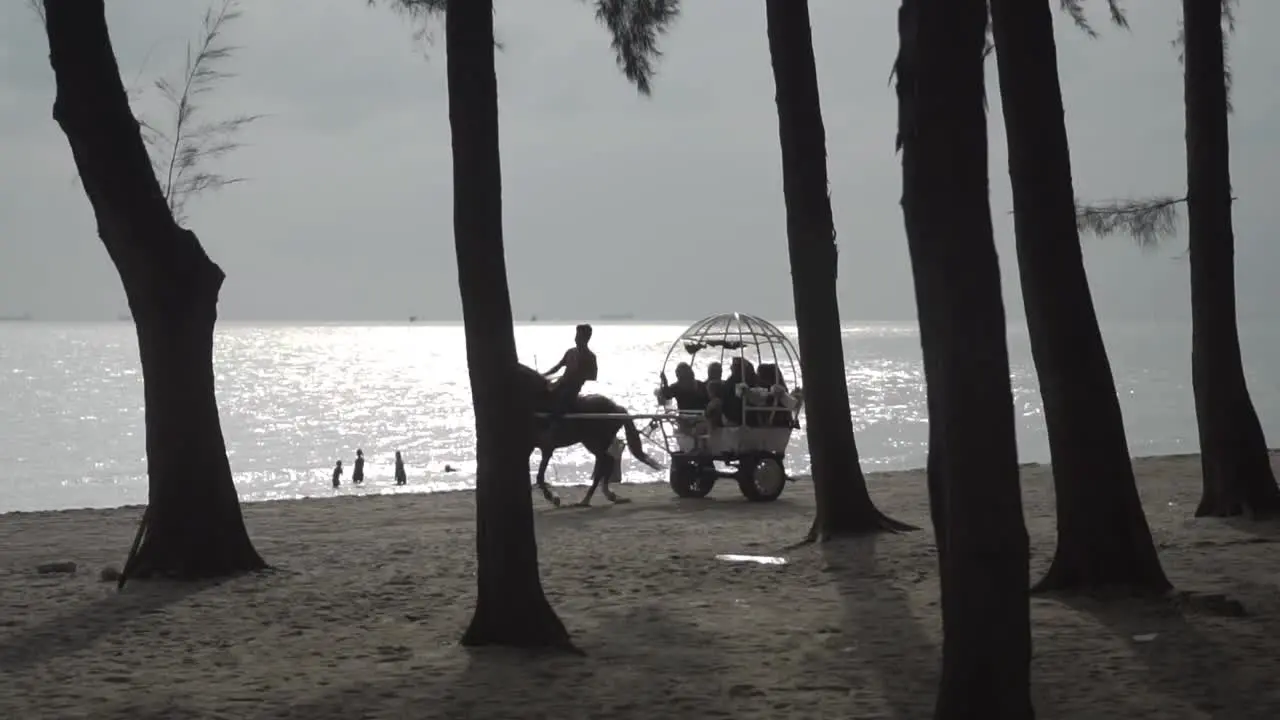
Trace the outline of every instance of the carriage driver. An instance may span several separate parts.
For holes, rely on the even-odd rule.
[[[592,335],[592,327],[588,324],[579,324],[576,328],[574,347],[567,350],[559,362],[542,375],[549,377],[562,369],[565,373],[552,385],[552,403],[550,414],[552,418],[557,418],[570,409],[574,400],[579,394],[587,381],[596,381],[598,373],[597,356],[587,347]]]

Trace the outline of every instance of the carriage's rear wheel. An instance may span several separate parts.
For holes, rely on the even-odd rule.
[[[778,459],[771,457],[761,457],[753,463],[744,463],[737,478],[740,490],[745,498],[753,502],[768,502],[776,500],[784,490],[787,480],[784,468]]]
[[[683,498],[704,498],[711,492],[715,483],[715,477],[701,472],[699,467],[696,463],[685,460],[677,460],[673,459],[670,471],[670,485],[677,496]]]

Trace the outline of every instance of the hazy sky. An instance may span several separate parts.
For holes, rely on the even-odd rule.
[[[580,0],[497,0],[506,256],[517,316],[587,317],[629,311],[646,317],[683,319],[723,310],[744,310],[783,320],[792,317],[774,100],[762,1],[692,1],[669,38],[652,99],[640,98],[615,68],[607,35]],[[238,72],[209,103],[211,112],[269,114],[241,136],[248,145],[220,167],[252,181],[192,201],[189,223],[228,274],[221,305],[224,319],[352,319],[457,318],[444,48],[415,43],[406,20],[357,0],[252,0],[227,37],[243,48],[225,69]],[[64,138],[50,118],[53,85],[43,30],[20,1],[0,2],[0,313],[31,312],[41,318],[111,318],[126,308],[119,282],[99,241]],[[915,312],[900,210],[900,165],[893,148],[896,107],[888,72],[897,47],[895,1],[811,0],[841,257],[840,286],[844,319],[914,319]],[[1180,6],[1170,0],[1129,0],[1133,32],[1103,27],[1103,38],[1090,41],[1059,18],[1059,47],[1077,193],[1084,199],[1181,192],[1185,186],[1181,73],[1173,46]],[[1234,71],[1233,165],[1241,315],[1268,317],[1277,301],[1280,153],[1274,136],[1280,112],[1280,53],[1264,28],[1280,25],[1280,2],[1243,0],[1232,48]],[[1186,317],[1188,299],[1185,241],[1146,255],[1124,242],[1085,240],[1095,299],[1104,318]],[[109,21],[125,81],[144,89],[157,74],[179,71],[186,41],[199,32],[203,0],[109,0]],[[993,63],[990,76],[992,200],[1011,320],[1020,321],[1003,129]],[[144,97],[138,107],[155,122],[162,107]]]

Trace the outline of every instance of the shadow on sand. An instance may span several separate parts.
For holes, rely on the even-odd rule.
[[[1199,710],[1209,717],[1236,720],[1272,720],[1280,716],[1280,701],[1273,669],[1259,663],[1275,662],[1266,653],[1280,629],[1274,610],[1243,617],[1230,617],[1222,596],[1183,596],[1172,599],[1097,598],[1062,596],[1049,598],[1098,621],[1106,630],[1124,639],[1138,660],[1149,688]],[[1250,638],[1259,641],[1251,648]]]
[[[1246,536],[1233,542],[1232,544],[1257,544],[1280,543],[1280,518],[1270,518],[1262,520],[1257,520],[1240,517],[1218,519],[1202,518],[1197,520],[1197,524],[1201,523],[1218,522],[1237,531]]]
[[[124,631],[128,623],[148,615],[162,613],[166,607],[225,581],[184,582],[156,581],[136,581],[118,592],[112,588],[107,595],[79,606],[73,611],[53,617],[46,621],[11,632],[0,633],[0,671],[14,672],[86,649],[108,636]]]
[[[938,684],[940,649],[926,633],[913,613],[907,584],[916,580],[898,575],[894,568],[885,566],[877,554],[877,543],[903,541],[892,536],[873,535],[861,538],[834,540],[821,545],[822,556],[838,587],[844,612],[839,635],[827,640],[843,645],[835,651],[846,655],[852,662],[815,667],[815,673],[839,672],[847,683],[850,678],[869,678],[878,685],[891,717],[903,720],[931,717]],[[876,687],[867,691],[876,694]]]
[[[498,648],[465,649],[457,646],[447,651],[467,654],[465,669],[452,676],[402,675],[390,680],[368,675],[304,704],[266,707],[252,717],[258,720],[329,717],[369,718],[398,717],[422,719],[549,717],[561,719],[655,717],[655,708],[664,708],[674,717],[703,718],[732,718],[732,692],[717,692],[715,667],[707,661],[723,654],[706,650],[719,644],[721,639],[671,615],[657,605],[643,605],[607,615],[602,624],[576,638],[588,657],[553,655]],[[427,694],[434,698],[430,705],[414,704],[407,696],[423,697],[423,686],[434,686]],[[660,644],[662,649],[634,644],[639,625],[648,644]],[[683,674],[673,677],[670,662],[682,662]]]

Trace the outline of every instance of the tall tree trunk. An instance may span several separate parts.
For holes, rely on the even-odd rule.
[[[930,411],[929,486],[939,553],[944,638],[942,676],[935,718],[1033,718],[1030,694],[1029,542],[1022,513],[1004,309],[990,213],[983,57],[987,13],[985,0],[904,0],[900,13],[900,53],[897,65],[904,217],[916,289]]]
[[[1184,62],[1189,240],[1192,314],[1192,376],[1201,451],[1203,493],[1196,516],[1272,515],[1280,510],[1280,494],[1270,463],[1266,441],[1246,385],[1236,317],[1228,112],[1223,33],[1221,21],[1222,0],[1183,0],[1185,39]]]
[[[824,540],[834,536],[915,529],[882,514],[873,504],[860,465],[850,413],[837,292],[837,245],[827,179],[825,139],[807,0],[766,0],[769,43],[776,89],[789,252],[802,375],[810,392],[806,394],[807,434],[816,500],[816,515],[808,540]]]
[[[990,0],[1013,194],[1017,257],[1032,353],[1039,378],[1052,461],[1058,525],[1057,550],[1048,573],[1035,588],[1039,590],[1079,590],[1118,585],[1161,594],[1171,587],[1162,569],[1138,495],[1114,381],[1090,293],[1076,222],[1070,159],[1054,41],[1052,11],[1044,1]]]
[[[93,208],[100,237],[120,275],[137,328],[145,393],[149,502],[135,550],[125,568],[125,577],[163,576],[184,579],[215,577],[266,567],[246,532],[219,422],[212,359],[217,298],[225,274],[205,253],[194,234],[176,225],[154,175],[119,74],[106,23],[103,0],[46,0],[46,24],[56,85],[54,116],[68,139],[83,186]]]
[[[503,244],[497,86],[495,69],[492,0],[449,0],[446,16],[446,44],[454,192],[454,232],[470,382],[476,421],[477,455],[476,495],[478,588],[475,614],[461,641],[465,646],[495,645],[573,649],[567,630],[549,604],[540,582],[528,463],[533,444],[531,399],[516,385],[517,355]]]

